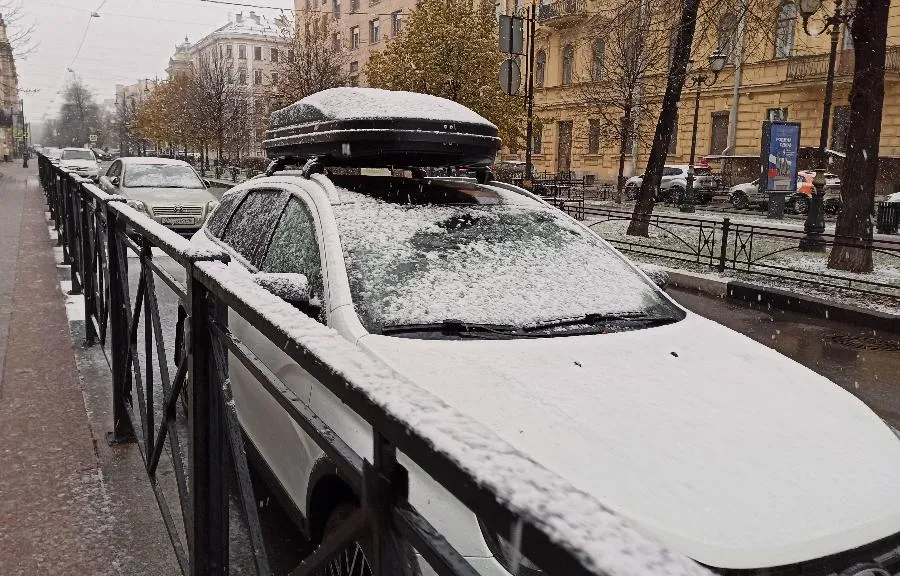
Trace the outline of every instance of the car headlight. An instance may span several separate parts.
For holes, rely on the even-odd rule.
[[[541,576],[546,573],[542,570],[517,549],[515,545],[492,531],[479,519],[479,525],[488,547],[496,559],[509,571],[520,576]],[[518,556],[518,567],[513,566],[514,558]]]
[[[125,202],[128,206],[136,210],[149,214],[149,210],[144,202],[137,200],[130,199]]]

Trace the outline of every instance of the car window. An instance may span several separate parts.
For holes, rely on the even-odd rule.
[[[232,216],[226,226],[221,240],[229,245],[249,262],[252,266],[258,266],[258,259],[268,242],[274,227],[282,211],[285,201],[285,194],[278,190],[264,189],[253,190],[246,196]]]
[[[296,198],[291,197],[274,231],[271,242],[260,267],[261,271],[277,273],[295,273],[304,274],[309,281],[311,301],[318,301],[320,309],[324,312],[324,295],[321,257],[313,217],[306,205]],[[319,321],[324,322],[324,317],[320,317]]]
[[[107,177],[111,178],[117,176],[121,175],[121,166],[122,166],[121,162],[116,161],[111,165],[106,174]]]
[[[125,172],[123,180],[123,186],[130,188],[148,187],[201,189],[205,187],[202,181],[196,173],[190,166],[174,164],[131,164]]]
[[[88,150],[65,150],[62,152],[61,159],[64,160],[96,160],[92,152]]]
[[[221,238],[225,227],[229,219],[242,197],[240,193],[226,193],[221,199],[219,205],[212,213],[207,220],[206,225],[207,230],[216,238]]]

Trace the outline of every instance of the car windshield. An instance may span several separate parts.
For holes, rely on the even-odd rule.
[[[712,174],[711,169],[707,167],[695,167],[694,171],[696,176],[697,175],[704,175],[702,176],[710,175]]]
[[[92,152],[88,150],[62,150],[61,160],[96,160]]]
[[[439,186],[433,184],[393,194],[356,193],[341,188],[341,202],[334,207],[356,311],[366,329],[377,334],[399,326],[461,323],[523,331],[544,325],[553,327],[540,335],[591,333],[628,329],[593,326],[584,318],[625,316],[679,321],[684,314],[607,245],[556,210],[510,191],[462,184]]]
[[[181,188],[200,189],[204,188],[203,182],[190,166],[166,164],[134,164],[126,167],[123,185],[130,188],[152,187],[167,188]]]

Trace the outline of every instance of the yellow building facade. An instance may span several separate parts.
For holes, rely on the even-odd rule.
[[[713,86],[701,89],[698,120],[696,156],[759,156],[762,122],[769,118],[801,123],[801,146],[817,147],[820,137],[830,38],[826,35],[811,37],[805,33],[797,7],[788,1],[772,9],[771,30],[743,38],[744,56],[734,55]],[[581,103],[578,80],[590,75],[593,27],[598,25],[592,15],[601,12],[598,0],[557,0],[540,12],[536,44],[538,62],[535,96],[535,114],[540,120],[534,144],[535,170],[550,172],[570,171],[601,181],[615,182],[619,160],[618,142],[591,143],[589,124],[594,117],[592,108]],[[883,120],[879,155],[882,159],[878,194],[894,192],[900,182],[900,6],[892,6],[890,12]],[[838,47],[828,148],[834,150],[835,171],[840,172],[849,119],[849,95],[854,63],[852,40],[846,27],[841,27]],[[666,163],[683,164],[689,160],[695,91],[686,86],[681,96],[676,140],[671,147]],[[625,176],[644,171],[650,146],[637,141],[626,158]],[[705,64],[715,45],[727,42],[712,32],[701,37],[692,50],[692,58]],[[652,134],[657,118],[648,114],[639,119]],[[735,127],[731,129],[732,109],[737,108]],[[662,99],[659,89],[656,94],[645,94],[645,98]],[[737,67],[740,60],[739,82],[735,82]],[[817,17],[809,26],[821,25]],[[678,20],[672,15],[673,29]]]

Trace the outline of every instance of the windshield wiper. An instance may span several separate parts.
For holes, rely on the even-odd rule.
[[[650,326],[658,326],[678,322],[677,318],[669,316],[656,316],[641,312],[626,312],[624,313],[600,314],[593,313],[579,317],[558,319],[532,324],[523,328],[524,332],[529,332],[567,326],[589,325],[593,326],[617,323],[638,323]]]
[[[440,322],[432,323],[387,325],[382,328],[381,333],[385,335],[421,332],[438,332],[450,335],[479,334],[492,334],[509,337],[514,337],[521,332],[515,326],[494,324],[476,323],[471,323],[459,320],[448,319]]]

